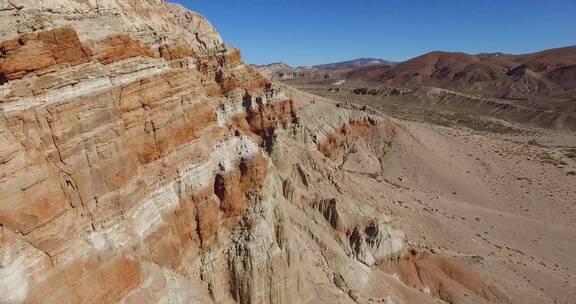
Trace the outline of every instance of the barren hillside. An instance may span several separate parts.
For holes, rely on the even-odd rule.
[[[522,123],[528,126],[567,130],[576,130],[576,104],[574,103],[576,94],[576,47],[567,47],[522,55],[511,55],[499,53],[472,55],[462,53],[432,52],[398,64],[377,64],[349,69],[331,70],[329,74],[305,73],[291,73],[297,69],[286,66],[279,70],[258,69],[266,76],[320,95],[342,99],[351,98],[346,94],[367,95],[375,96],[383,103],[425,103],[431,108],[503,119],[515,123]],[[277,77],[281,74],[290,77]],[[328,91],[342,94],[329,94]]]

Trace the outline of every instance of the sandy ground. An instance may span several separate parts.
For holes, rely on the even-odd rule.
[[[387,212],[392,215],[397,226],[408,234],[413,246],[424,251],[455,257],[464,261],[484,274],[507,294],[513,303],[576,303],[576,176],[568,174],[574,167],[574,160],[567,157],[563,153],[575,138],[569,134],[549,136],[544,133],[542,140],[555,147],[543,147],[522,143],[523,139],[491,134],[480,134],[464,128],[449,128],[422,123],[404,122],[421,146],[408,141],[395,143],[386,160],[387,165],[383,177],[375,179],[364,174],[354,174],[373,191],[381,191],[383,197],[392,198],[392,205],[382,204]]]

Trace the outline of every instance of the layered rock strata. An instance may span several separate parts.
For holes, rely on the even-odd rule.
[[[24,24],[36,24],[30,28],[2,29],[4,37],[14,37],[1,43],[2,113],[0,121],[2,172],[0,179],[0,222],[2,226],[2,260],[0,289],[1,303],[158,302],[173,299],[207,301],[265,302],[274,294],[280,303],[296,297],[298,276],[286,257],[290,248],[278,246],[272,220],[257,216],[258,212],[274,208],[267,194],[270,190],[270,160],[260,146],[261,134],[271,135],[277,125],[291,123],[294,113],[291,102],[249,67],[242,63],[238,50],[224,45],[216,31],[199,15],[159,1],[131,3],[122,1],[104,3],[56,1],[39,5],[35,2],[7,3],[2,17],[24,19]],[[257,230],[262,238],[248,246],[241,243],[241,230],[253,237]],[[193,287],[200,292],[174,294],[174,284]],[[267,266],[263,269],[232,267],[235,263]],[[41,19],[46,30],[36,31],[37,19]]]
[[[3,39],[0,48],[0,303],[264,303],[369,302],[369,297],[406,303],[416,291],[384,292],[372,286],[396,286],[395,280],[374,266],[405,254],[407,235],[395,229],[371,194],[364,192],[345,171],[355,166],[347,160],[360,149],[363,157],[378,164],[388,145],[402,129],[397,122],[355,110],[339,109],[327,102],[316,103],[274,85],[242,62],[239,50],[225,45],[215,29],[200,15],[162,1],[87,0],[25,1],[0,1],[0,17],[10,25],[0,27]]]

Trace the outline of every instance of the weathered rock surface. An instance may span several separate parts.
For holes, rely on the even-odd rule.
[[[355,165],[347,161],[356,149],[366,151],[363,156],[377,162],[398,132],[406,132],[397,122],[356,110],[340,109],[327,102],[316,103],[278,88],[242,62],[239,50],[225,45],[214,28],[201,15],[162,1],[87,0],[23,1],[0,1],[0,17],[8,23],[0,28],[0,48],[0,303],[265,303],[368,302],[368,297],[391,300],[394,292],[383,287],[396,286],[394,290],[405,290],[393,301],[408,303],[409,299],[422,297],[374,266],[405,254],[407,235],[392,228],[391,220],[378,208],[371,193],[366,193],[340,168]]]
[[[461,262],[441,257],[426,257],[416,251],[412,251],[403,258],[397,261],[383,265],[386,270],[393,273],[405,283],[421,290],[427,294],[431,294],[448,302],[471,303],[510,303],[509,298],[479,275],[471,270]]]

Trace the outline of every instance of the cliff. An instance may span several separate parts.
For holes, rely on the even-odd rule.
[[[406,249],[406,234],[393,229],[391,220],[375,202],[374,193],[367,192],[338,167],[358,147],[365,147],[365,157],[377,163],[387,145],[397,138],[411,138],[405,129],[394,120],[353,109],[345,109],[275,86],[242,61],[239,50],[224,44],[218,33],[205,18],[182,7],[161,1],[85,0],[21,1],[0,1],[1,34],[0,55],[0,303],[315,303],[320,300],[343,303],[368,302],[369,298],[405,304],[415,297],[425,303],[430,301],[374,267],[378,263],[400,257]]]

